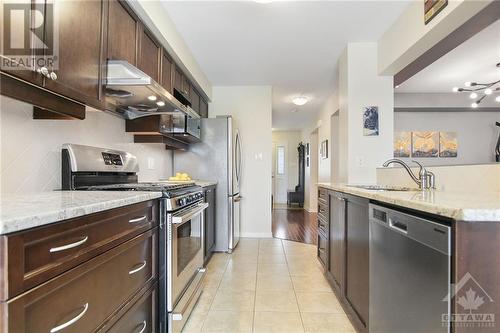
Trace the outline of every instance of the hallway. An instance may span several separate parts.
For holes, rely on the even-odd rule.
[[[275,204],[272,213],[272,233],[274,238],[293,241],[310,244],[317,244],[317,213],[311,213],[301,208],[290,208],[285,205]]]

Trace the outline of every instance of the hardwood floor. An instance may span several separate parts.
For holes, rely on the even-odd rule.
[[[310,213],[303,209],[299,209],[295,208],[289,209],[280,206],[274,207],[272,214],[272,227],[273,237],[276,238],[289,240],[311,244],[317,244],[317,213]]]

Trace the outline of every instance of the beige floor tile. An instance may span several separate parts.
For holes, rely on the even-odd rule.
[[[297,292],[333,292],[333,291],[326,279],[323,275],[308,275],[304,276],[293,276],[291,277],[293,284],[294,290]]]
[[[321,268],[316,262],[312,261],[309,262],[303,262],[299,263],[295,262],[289,262],[288,265],[289,271],[291,276],[316,276],[324,274]]]
[[[256,294],[255,307],[255,311],[284,312],[298,312],[299,310],[296,299],[294,291],[268,291],[258,290]]]
[[[289,275],[288,266],[285,264],[269,264],[259,263],[257,269],[257,275],[284,275],[288,276]]]
[[[266,239],[261,239],[259,243],[259,247],[261,248],[278,247],[282,247],[282,241],[279,239],[273,238],[270,238]]]
[[[211,310],[228,311],[254,311],[255,291],[236,291],[226,290],[221,289],[217,293],[212,303]]]
[[[304,293],[298,292],[296,293],[299,306],[301,312],[331,313],[344,313],[342,308],[336,297],[333,293]]]
[[[216,291],[209,290],[204,288],[202,293],[195,306],[193,311],[197,312],[198,313],[203,313],[205,314],[209,312],[212,303],[215,297],[216,293]]]
[[[316,248],[314,247],[284,247],[284,250],[287,255],[307,255],[305,256],[315,255],[316,253]]]
[[[252,332],[253,318],[253,312],[249,311],[242,312],[232,311],[210,311],[207,316],[205,320],[202,328],[202,332],[221,333],[237,333]]]
[[[302,313],[302,317],[304,328],[307,333],[356,333],[348,318],[345,314],[335,314],[313,313]]]
[[[256,249],[255,251],[246,253],[245,252],[235,253],[231,256],[230,262],[245,263],[257,263],[258,261],[258,250]]]
[[[259,248],[259,256],[272,255],[284,255],[285,253],[283,248],[281,247],[262,247],[264,248]]]
[[[293,291],[293,286],[291,278],[287,275],[259,275],[257,278],[257,290],[278,291]]]
[[[255,312],[254,320],[253,333],[299,333],[304,332],[303,326],[301,320],[300,313],[273,312]]]
[[[198,313],[194,311],[191,314],[182,331],[184,333],[196,333],[201,332],[202,327],[205,319],[207,315],[207,313]]]
[[[257,262],[250,262],[248,263],[236,261],[230,261],[228,265],[224,274],[227,275],[233,273],[237,273],[254,274],[254,276],[257,272]]]
[[[255,274],[249,275],[245,275],[234,273],[235,274],[226,275],[222,280],[219,288],[222,290],[229,291],[229,290],[234,291],[254,291],[256,288],[256,282],[257,278]]]
[[[268,254],[264,255],[259,255],[258,259],[258,263],[280,264],[286,264],[286,257],[282,254]]]

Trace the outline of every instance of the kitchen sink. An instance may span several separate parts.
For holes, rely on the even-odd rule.
[[[419,189],[418,188],[414,188],[399,186],[395,186],[375,185],[348,185],[346,186],[352,187],[369,190],[376,191],[419,191]]]

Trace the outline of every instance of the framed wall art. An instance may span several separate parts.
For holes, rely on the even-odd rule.
[[[433,131],[421,131],[419,132],[412,132],[412,157],[438,157],[439,153],[439,132]]]
[[[379,117],[378,106],[368,106],[363,108],[363,135],[366,136],[378,136],[379,134]]]

